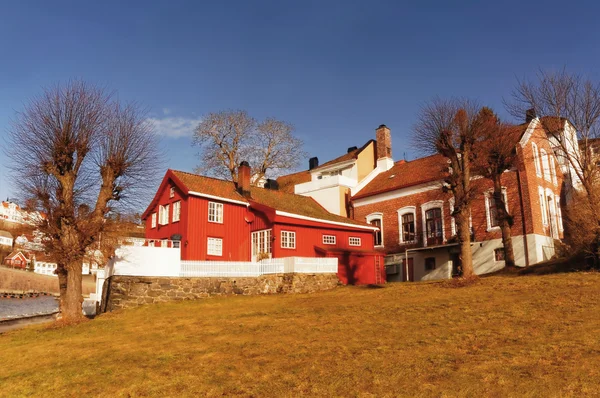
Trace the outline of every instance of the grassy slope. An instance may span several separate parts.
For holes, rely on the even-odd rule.
[[[347,287],[315,295],[235,297],[150,306],[104,315],[85,324],[59,329],[35,327],[0,335],[0,351],[3,363],[11,365],[0,367],[0,395],[10,396],[31,394],[51,396],[120,395],[144,396],[211,395],[297,396],[301,394],[323,396],[353,396],[371,393],[381,396],[579,396],[596,394],[600,389],[600,273],[541,276],[485,278],[473,286],[456,289],[437,283],[390,284],[382,289]]]
[[[0,266],[0,291],[28,291],[32,290],[41,292],[54,293],[59,293],[58,279],[54,276],[39,274],[18,269],[13,269]],[[95,291],[95,284],[94,277],[90,275],[84,275],[82,287],[84,296]]]

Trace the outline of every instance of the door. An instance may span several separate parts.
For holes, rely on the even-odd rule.
[[[414,281],[414,275],[413,258],[408,258],[408,266],[405,259],[402,260],[402,280],[403,282],[410,281]]]
[[[251,233],[252,247],[251,256],[252,254],[252,261],[255,262],[268,258],[271,258],[271,230],[269,229],[267,230],[257,231]]]

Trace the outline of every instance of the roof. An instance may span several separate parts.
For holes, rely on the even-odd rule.
[[[300,216],[314,218],[319,220],[363,226],[371,226],[365,223],[330,213],[316,202],[313,198],[294,194],[287,192],[251,186],[250,197],[246,198],[238,192],[233,182],[189,173],[175,170],[168,170],[166,177],[171,175],[177,179],[176,183],[183,183],[182,189],[188,194],[200,194],[248,204],[253,202],[281,212],[289,213]],[[146,218],[148,210],[143,214]]]
[[[357,159],[358,155],[372,142],[375,140],[370,140],[359,148],[353,150],[339,157],[329,161],[317,167],[312,170],[317,170],[323,168],[339,163],[342,163],[353,159]]]
[[[13,239],[13,237],[11,233],[7,231],[1,230],[0,231],[0,237],[3,237]]]
[[[359,193],[352,198],[357,199],[402,188],[439,180],[443,178],[447,175],[448,163],[444,156],[437,154],[409,161],[402,160],[395,163],[391,169],[378,175],[364,188]]]
[[[277,178],[277,182],[279,186],[279,190],[290,193],[294,193],[295,185],[296,185],[311,181],[311,175],[310,171],[306,170],[302,171]]]
[[[554,133],[559,131],[563,129],[567,119],[565,118],[553,116],[544,116],[539,118],[541,122],[543,127],[550,133]]]

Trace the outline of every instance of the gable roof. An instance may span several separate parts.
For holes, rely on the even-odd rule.
[[[390,170],[383,172],[378,175],[351,199],[359,199],[364,197],[386,192],[407,187],[440,180],[447,175],[448,164],[446,158],[438,154],[433,155],[409,161],[402,160],[395,163]]]
[[[306,170],[295,173],[279,177],[276,180],[279,186],[279,190],[285,192],[294,193],[295,185],[311,181],[311,174],[309,170]]]
[[[368,147],[370,143],[374,142],[376,141],[371,139],[361,147],[353,150],[345,154],[327,162],[315,168],[311,171],[317,170],[328,167],[334,165],[338,163],[343,163],[358,158],[358,156],[362,151]]]
[[[284,213],[321,220],[326,222],[343,223],[363,227],[372,225],[333,214],[329,212],[316,202],[313,198],[294,194],[282,191],[256,187],[251,187],[249,199],[245,197],[238,192],[233,182],[189,173],[175,170],[168,170],[155,197],[141,218],[146,219],[165,186],[169,178],[187,195],[208,197],[220,200],[233,202],[242,205],[249,205],[253,202]]]

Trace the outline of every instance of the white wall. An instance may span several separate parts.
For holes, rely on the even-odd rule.
[[[179,276],[180,272],[180,250],[175,248],[150,247],[122,246],[116,250],[113,260],[114,268],[114,275],[147,276]]]
[[[342,214],[340,206],[341,206],[340,190],[338,185],[335,186],[314,191],[302,194],[304,196],[309,196],[316,200],[318,203],[331,213],[339,215]],[[345,214],[345,208],[344,211]]]

